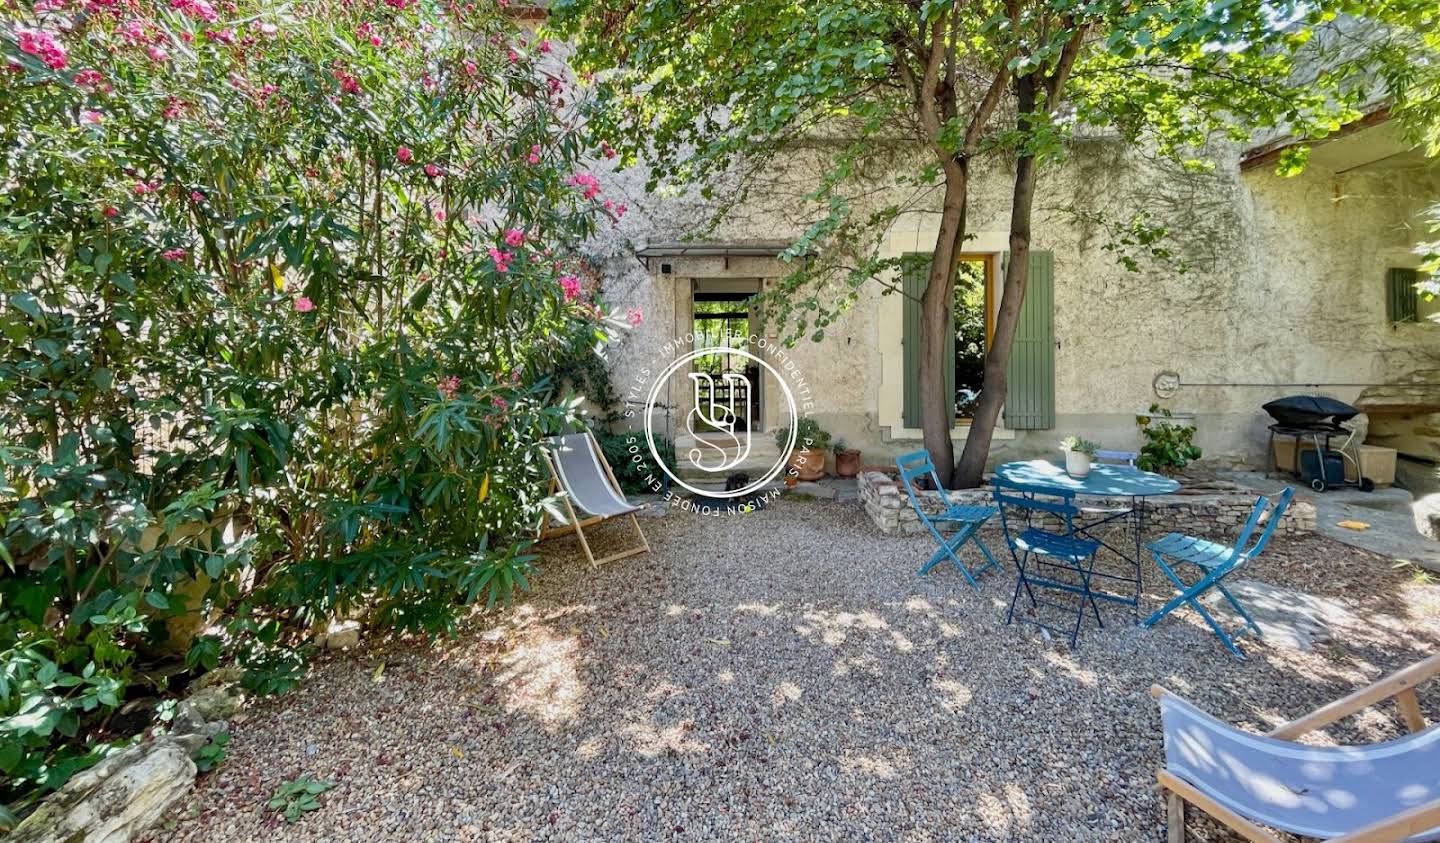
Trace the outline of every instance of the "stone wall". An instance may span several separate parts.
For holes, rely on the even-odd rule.
[[[1301,177],[1280,179],[1265,168],[1241,171],[1238,148],[1218,145],[1208,153],[1217,166],[1210,174],[1184,174],[1115,138],[1077,139],[1067,160],[1046,170],[1039,183],[1033,247],[1055,254],[1055,429],[998,431],[990,449],[992,463],[1054,454],[1064,435],[1082,435],[1112,449],[1137,450],[1141,439],[1133,418],[1158,398],[1152,384],[1163,371],[1179,374],[1180,390],[1161,404],[1196,419],[1198,443],[1211,463],[1263,465],[1269,419],[1259,407],[1270,399],[1297,392],[1323,392],[1354,401],[1361,384],[1392,383],[1440,365],[1440,321],[1393,325],[1385,318],[1385,269],[1413,265],[1418,213],[1440,194],[1440,171],[1414,168],[1367,169],[1318,158]],[[651,371],[660,346],[690,329],[690,283],[743,274],[772,283],[792,266],[757,267],[738,260],[641,262],[633,256],[640,247],[693,236],[735,245],[796,239],[818,212],[802,199],[822,175],[828,150],[818,147],[780,158],[760,181],[767,189],[734,198],[734,212],[714,228],[708,216],[726,201],[707,202],[689,187],[661,194],[645,191],[645,169],[617,170],[615,162],[597,162],[607,193],[632,208],[618,226],[603,228],[586,253],[602,269],[606,302],[643,310],[646,320],[607,350],[610,367],[622,389]],[[858,289],[851,309],[826,328],[824,339],[787,349],[811,385],[811,415],[877,465],[919,446],[920,432],[903,425],[903,299],[872,283]],[[994,257],[1006,252],[1013,180],[1006,162],[976,162],[969,200],[966,252]],[[1093,220],[1127,221],[1139,210],[1172,231],[1171,247],[1190,269],[1145,259],[1133,273],[1117,263],[1107,227]],[[898,218],[878,246],[884,257],[930,250],[936,239],[939,192],[916,200],[921,211]],[[1355,144],[1376,144],[1372,130],[1355,135]],[[953,434],[958,451],[969,428],[958,425]],[[895,193],[876,190],[874,202],[895,200]],[[856,218],[877,210],[861,202]]]
[[[1232,540],[1251,513],[1256,495],[1238,492],[1160,495],[1147,499],[1146,522],[1152,531],[1175,531],[1222,540]],[[900,481],[884,472],[862,472],[857,479],[860,500],[866,512],[879,529],[886,534],[913,534],[925,531]],[[1307,500],[1296,498],[1283,516],[1278,532],[1290,535],[1310,533],[1315,529],[1315,507]],[[956,503],[990,505],[992,501],[990,489],[970,489],[949,492],[949,501]],[[929,514],[938,514],[944,507],[939,492],[920,491],[921,507]],[[1123,508],[1129,506],[1129,499],[1086,498],[1083,504],[1100,508]],[[983,529],[1000,531],[1000,521],[993,518]]]

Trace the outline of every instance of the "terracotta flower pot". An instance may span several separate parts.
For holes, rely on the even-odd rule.
[[[845,478],[853,478],[859,474],[861,451],[853,449],[847,449],[836,453],[835,460],[835,472],[838,477]]]
[[[792,452],[788,461],[788,466],[800,480],[809,481],[817,480],[825,476],[824,467],[824,451],[796,447]]]

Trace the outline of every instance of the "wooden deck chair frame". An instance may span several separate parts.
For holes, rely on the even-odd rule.
[[[1273,730],[1266,736],[1282,740],[1293,740],[1328,726],[1345,717],[1393,698],[1408,730],[1413,734],[1428,728],[1416,692],[1416,687],[1440,675],[1440,653],[1389,675],[1370,685]],[[1187,805],[1194,805],[1225,826],[1253,843],[1283,843],[1282,839],[1212,799],[1196,787],[1162,767],[1156,776],[1166,799],[1168,843],[1185,843],[1185,813]],[[1328,843],[1396,843],[1440,825],[1440,797],[1364,828],[1330,839]],[[1149,691],[1156,700],[1170,692],[1156,684]]]
[[[634,511],[625,514],[630,520],[640,543],[637,547],[628,548],[598,559],[594,556],[584,532],[584,528],[598,524],[616,516],[593,516],[583,519],[579,517],[571,501],[569,493],[564,493],[560,498],[570,522],[557,527],[550,526],[553,519],[548,510],[543,509],[537,538],[541,541],[574,532],[591,567],[649,552],[651,548]],[[585,434],[612,487],[623,498],[623,493],[611,467],[600,450],[593,434],[587,430]],[[550,445],[548,441],[541,451],[551,478],[548,490],[548,495],[554,495],[560,490],[559,473],[549,452]]]

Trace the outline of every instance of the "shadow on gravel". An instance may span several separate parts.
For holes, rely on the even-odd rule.
[[[1152,631],[1131,625],[1128,611],[1110,610],[1103,629],[1086,626],[1078,649],[1043,642],[1030,627],[1004,625],[1014,571],[986,574],[976,594],[952,568],[914,575],[932,548],[924,537],[884,537],[854,505],[785,502],[733,519],[675,513],[644,523],[655,552],[591,570],[571,538],[545,543],[535,592],[509,615],[484,617],[452,643],[384,647],[327,662],[295,695],[261,705],[235,731],[231,760],[202,786],[208,810],[182,819],[169,839],[323,839],[328,822],[368,828],[372,839],[598,840],[825,839],[1134,841],[1163,839],[1163,814],[1153,775],[1162,758],[1158,713],[1146,689],[1159,682],[1220,717],[1255,730],[1268,729],[1440,648],[1440,588],[1416,584],[1381,560],[1322,539],[1278,540],[1244,576],[1335,599],[1355,618],[1326,646],[1307,652],[1249,643],[1245,663],[1232,659],[1197,618],[1182,609]],[[259,806],[278,779],[300,770],[340,782],[302,829],[267,825]],[[1341,741],[1370,741],[1396,735],[1398,726],[1384,713],[1353,718],[1333,735]],[[1154,569],[1146,571],[1145,606],[1169,597]],[[599,531],[597,555],[612,538]],[[1440,720],[1433,692],[1427,714]]]

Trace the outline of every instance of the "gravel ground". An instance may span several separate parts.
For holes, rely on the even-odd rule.
[[[1193,613],[1183,609],[1154,630],[1140,630],[1113,606],[1105,629],[1085,628],[1079,650],[1044,641],[1032,627],[1003,625],[1014,572],[986,574],[978,595],[950,568],[917,579],[914,572],[934,547],[926,537],[883,537],[853,504],[782,501],[759,513],[717,519],[676,512],[643,522],[655,552],[589,571],[571,537],[548,542],[533,594],[510,614],[477,617],[454,642],[382,644],[325,659],[296,693],[252,704],[232,725],[230,756],[154,839],[172,841],[288,840],[930,840],[1147,841],[1163,839],[1163,812],[1152,775],[1162,759],[1158,712],[1146,689],[1156,681],[1246,728],[1269,728],[1435,650],[1440,642],[1440,586],[1419,584],[1384,560],[1321,538],[1276,541],[1244,576],[1333,598],[1354,615],[1332,643],[1306,653],[1247,642],[1248,662],[1233,660]],[[263,806],[281,782],[302,773],[334,781],[323,808],[288,826]],[[1385,712],[1349,720],[1337,740],[1376,740],[1398,733]],[[1153,608],[1166,593],[1150,567],[1144,601]],[[1212,825],[1193,822],[1194,839],[1226,840]],[[626,539],[623,525],[605,525],[599,544]]]

